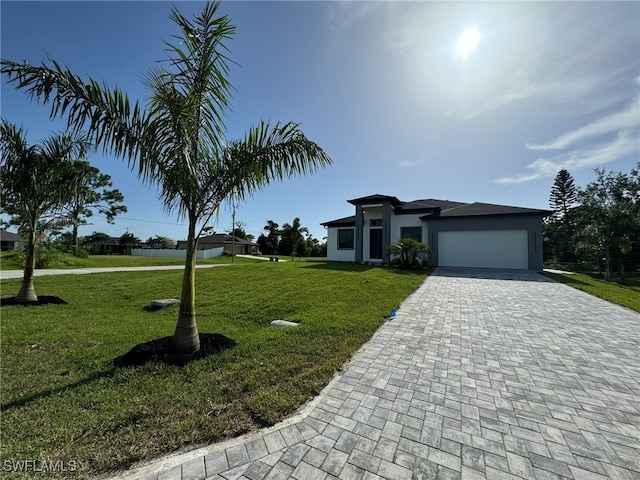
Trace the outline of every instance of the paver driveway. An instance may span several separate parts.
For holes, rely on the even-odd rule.
[[[294,478],[306,480],[327,478],[444,479],[640,479],[640,315],[532,273],[515,271],[439,269],[399,309],[396,317],[383,325],[345,368],[304,412],[283,425],[227,443],[205,448],[124,474],[152,478],[281,479]]]

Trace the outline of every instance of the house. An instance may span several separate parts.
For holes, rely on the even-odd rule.
[[[213,234],[199,239],[198,246],[198,250],[207,250],[209,249],[223,247],[225,255],[234,252],[234,254],[252,254],[258,252],[259,244],[228,234]],[[186,249],[187,241],[178,241],[177,245],[177,249]]]
[[[0,229],[0,250],[3,251],[17,250],[21,251],[24,247],[25,242],[24,239],[17,234]]]
[[[526,269],[538,271],[543,270],[543,254],[542,219],[553,212],[544,210],[480,203],[467,203],[444,200],[427,199],[404,202],[393,196],[376,194],[347,201],[355,207],[355,215],[323,223],[327,230],[328,260],[380,263],[389,263],[388,246],[402,238],[412,238],[428,245],[431,252],[431,261],[434,266],[445,266]]]

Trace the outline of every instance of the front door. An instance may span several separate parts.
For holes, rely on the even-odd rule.
[[[382,259],[382,229],[371,229],[370,232],[370,256],[369,254],[370,259]]]

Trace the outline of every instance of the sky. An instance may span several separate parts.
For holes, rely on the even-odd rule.
[[[314,174],[271,184],[237,206],[236,215],[250,233],[258,237],[269,219],[283,225],[298,217],[316,239],[326,235],[320,223],[355,214],[347,200],[373,194],[392,195],[404,201],[428,198],[548,209],[550,188],[559,169],[567,168],[580,188],[595,179],[594,168],[628,172],[640,161],[640,2],[364,2],[266,2],[224,1],[219,8],[220,15],[228,15],[238,31],[227,45],[233,62],[229,77],[235,91],[225,119],[228,140],[236,139],[262,120],[299,123],[304,134],[326,151],[334,163]],[[171,2],[43,2],[1,1],[1,59],[41,64],[48,56],[69,67],[75,74],[122,88],[132,100],[146,101],[142,75],[165,56],[164,42],[179,32],[169,18]],[[80,236],[102,231],[116,237],[128,232],[144,240],[158,234],[179,240],[187,238],[187,224],[174,213],[163,211],[156,186],[144,185],[124,160],[95,151],[87,157],[124,195],[128,212],[117,217],[113,226],[97,215],[80,229]],[[25,128],[30,144],[63,130],[65,121],[49,119],[49,109],[1,80],[1,117]],[[217,233],[231,230],[231,207],[225,206],[212,226]],[[202,10],[204,2],[175,2],[176,7],[189,18]],[[465,48],[459,47],[462,34],[476,39]]]

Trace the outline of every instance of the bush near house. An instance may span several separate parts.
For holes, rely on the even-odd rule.
[[[429,247],[425,244],[414,239],[408,238],[404,238],[397,241],[390,246],[388,250],[390,255],[397,257],[392,262],[403,268],[421,268],[429,266],[430,254]]]

